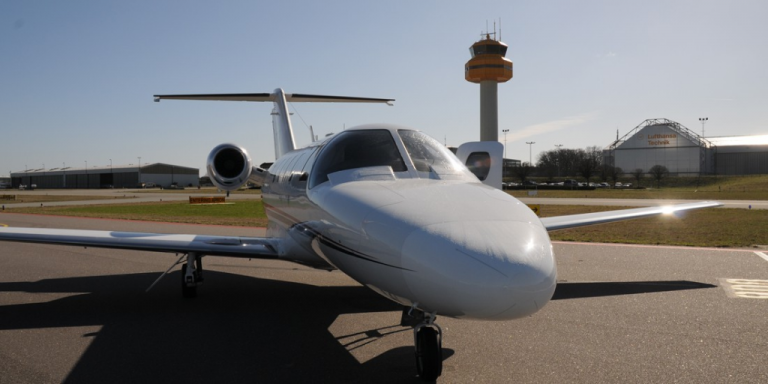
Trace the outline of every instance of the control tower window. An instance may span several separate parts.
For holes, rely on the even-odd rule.
[[[390,166],[394,172],[406,172],[407,168],[391,135],[388,130],[362,130],[360,131],[347,131],[339,134],[324,147],[319,155],[311,175],[309,186],[311,188],[328,180],[328,174],[349,169],[378,166]]]
[[[499,55],[504,56],[506,55],[507,47],[502,45],[497,45],[484,44],[480,45],[472,46],[471,50],[473,54],[472,57],[476,55],[489,54],[495,54]]]

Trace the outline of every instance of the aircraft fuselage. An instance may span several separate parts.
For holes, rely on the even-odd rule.
[[[288,239],[282,242],[281,258],[321,268],[330,266],[341,270],[363,285],[400,304],[417,308],[425,312],[460,318],[503,320],[530,315],[544,306],[553,295],[556,282],[556,265],[547,231],[529,208],[510,195],[479,183],[443,146],[419,132],[392,126],[368,126],[360,129],[351,129],[314,145],[285,154],[272,165],[262,187],[265,208],[270,221],[267,236]]]

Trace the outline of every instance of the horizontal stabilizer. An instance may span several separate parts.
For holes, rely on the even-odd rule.
[[[291,151],[295,150],[296,146],[288,106],[288,102],[336,102],[359,103],[385,103],[391,106],[394,99],[371,98],[304,94],[293,94],[285,93],[281,88],[277,88],[271,93],[244,93],[222,94],[186,94],[164,95],[154,95],[154,101],[158,102],[163,99],[192,100],[235,101],[260,102],[274,102],[272,115],[274,136],[275,154],[276,159]],[[312,135],[312,141],[316,140]]]
[[[232,101],[263,102],[275,101],[275,93],[237,93],[233,94],[188,94],[166,95],[154,95],[154,100],[158,102],[163,99],[190,100]],[[321,95],[298,94],[285,94],[286,101],[291,102],[335,102],[358,103],[385,103],[390,105],[396,100],[392,99],[371,98]]]
[[[162,99],[193,100],[231,101],[240,101],[261,102],[274,101],[274,97],[273,94],[267,93],[243,93],[241,94],[189,94],[167,95],[154,95],[154,99],[157,103]]]
[[[343,102],[352,103],[356,102],[363,103],[384,103],[391,105],[396,100],[392,99],[371,98],[355,97],[337,96],[319,95],[299,94],[293,93],[295,94],[286,94],[286,100],[290,102]]]
[[[624,220],[635,219],[662,214],[668,214],[690,210],[697,209],[722,206],[722,203],[714,201],[698,202],[673,205],[631,209],[581,214],[542,218],[541,222],[549,232],[550,231],[599,224]]]

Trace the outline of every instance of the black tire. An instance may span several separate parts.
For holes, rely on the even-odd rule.
[[[442,349],[438,342],[438,337],[437,332],[434,328],[428,327],[424,327],[419,330],[416,339],[416,358],[417,372],[421,380],[431,382],[436,380],[442,374]]]
[[[190,286],[192,287],[187,286],[185,278],[187,269],[187,264],[182,264],[181,272],[182,294],[184,298],[195,298],[197,294],[196,290],[197,286]]]

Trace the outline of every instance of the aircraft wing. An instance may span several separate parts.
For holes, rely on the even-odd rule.
[[[278,259],[276,247],[278,239],[250,237],[235,237],[180,234],[169,234],[84,230],[0,227],[0,241],[8,241],[109,248],[163,252],[178,253],[184,253],[195,252],[203,255],[269,259]]]
[[[541,218],[542,223],[548,231],[558,230],[577,227],[647,217],[662,214],[668,214],[696,209],[722,206],[722,203],[714,201],[705,201],[703,202],[688,203],[673,205],[611,211],[572,215]]]

